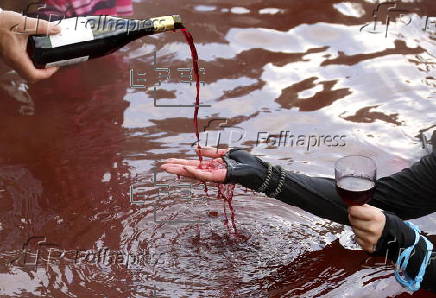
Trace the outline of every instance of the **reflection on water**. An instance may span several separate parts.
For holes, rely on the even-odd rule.
[[[131,43],[115,55],[62,70],[51,79],[29,87],[13,73],[3,73],[0,78],[1,109],[0,114],[0,180],[1,294],[7,296],[37,295],[86,297],[103,293],[108,297],[148,297],[153,295],[165,297],[216,297],[363,296],[392,297],[404,292],[392,277],[392,267],[377,265],[381,260],[370,259],[362,252],[343,250],[337,239],[343,229],[340,225],[315,217],[296,208],[237,187],[234,200],[238,230],[244,237],[235,237],[224,225],[223,202],[216,200],[216,189],[212,184],[207,197],[201,185],[159,172],[153,177],[163,159],[194,157],[193,107],[155,107],[154,96],[161,105],[192,105],[196,89],[179,72],[191,66],[189,52],[181,34],[171,32]],[[334,161],[345,154],[365,154],[377,160],[380,176],[388,175],[408,166],[421,155],[418,132],[435,124],[435,27],[422,30],[429,16],[435,16],[436,5],[431,1],[401,4],[410,14],[400,17],[386,29],[387,6],[380,9],[378,23],[374,23],[374,1],[354,3],[335,1],[310,2],[260,1],[192,1],[183,4],[171,0],[163,2],[139,1],[135,5],[136,17],[181,14],[196,40],[202,67],[205,71],[201,102],[212,107],[201,107],[199,116],[203,142],[212,145],[220,134],[222,142],[244,147],[267,160],[290,170],[331,177]],[[436,234],[436,217],[432,215],[415,221],[428,233]],[[145,88],[135,88],[130,85],[130,71],[146,74]],[[305,138],[304,145],[279,142],[280,133]],[[326,136],[343,136],[341,145],[335,146],[326,141]],[[170,78],[164,81],[155,67],[170,69]],[[241,138],[228,139],[229,131],[239,131]],[[106,255],[105,249],[119,255]]]

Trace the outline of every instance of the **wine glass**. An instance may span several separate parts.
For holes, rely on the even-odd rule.
[[[375,190],[376,172],[376,164],[371,158],[359,155],[350,155],[339,159],[335,164],[335,170],[336,188],[337,192],[347,206],[360,206],[369,202],[372,198]],[[353,250],[361,250],[360,246],[355,241],[354,234],[351,227],[345,227],[344,231],[341,235],[339,240],[342,245],[345,248]]]

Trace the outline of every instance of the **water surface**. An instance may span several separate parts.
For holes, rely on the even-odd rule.
[[[1,76],[0,143],[0,262],[0,294],[6,297],[30,297],[40,295],[63,297],[158,297],[391,297],[408,295],[394,280],[392,266],[381,265],[382,260],[369,259],[365,253],[343,249],[338,239],[344,227],[236,186],[234,204],[238,229],[243,237],[237,238],[224,225],[223,202],[216,200],[216,188],[210,183],[208,198],[204,193],[203,185],[160,172],[158,167],[165,158],[194,158],[193,107],[170,107],[161,105],[193,105],[196,89],[185,82],[186,68],[191,67],[190,53],[181,33],[170,32],[134,42],[114,55],[62,70],[49,80],[29,86],[5,68]],[[233,1],[165,1],[136,1],[135,16],[139,18],[179,13],[195,38],[204,74],[199,118],[203,144],[216,145],[216,139],[221,131],[220,146],[241,146],[268,161],[291,170],[317,176],[333,176],[333,163],[346,154],[364,154],[377,160],[379,178],[394,173],[416,161],[423,153],[418,132],[436,124],[435,89],[435,27],[423,28],[427,16],[435,16],[436,6],[433,1],[407,2],[399,6],[410,13],[391,23],[386,33],[387,6],[379,11],[381,23],[373,24],[373,1]],[[436,235],[436,216],[430,215],[415,221],[427,234]],[[295,137],[285,145],[278,140],[281,133]],[[335,146],[326,136],[342,138]],[[5,7],[20,7],[16,2],[5,1]],[[136,204],[131,203],[131,190],[142,191],[133,196]],[[415,296],[428,297],[429,293],[420,290]],[[296,145],[299,135],[305,144]]]

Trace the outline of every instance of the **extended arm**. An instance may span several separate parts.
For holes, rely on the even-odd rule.
[[[228,151],[224,158],[228,165],[228,170],[225,182],[236,183],[257,191],[268,178],[267,188],[261,192],[291,205],[297,206],[320,217],[332,220],[339,223],[349,225],[347,210],[345,205],[337,193],[334,179],[312,177],[302,174],[291,173],[276,166],[271,167],[266,163],[243,150],[236,149]],[[436,211],[436,152],[423,157],[420,161],[398,173],[377,180],[374,197],[370,204],[383,210],[391,212],[404,219],[418,218]],[[275,192],[279,186],[282,172],[284,175],[284,181],[279,193]],[[269,167],[272,172],[268,175]]]
[[[241,149],[221,150],[209,149],[204,149],[204,156],[215,158],[215,162],[221,162],[224,166],[212,171],[199,168],[199,162],[180,159],[169,159],[162,167],[166,172],[191,177],[203,181],[239,184],[256,191],[265,193],[288,204],[296,206],[323,218],[329,219],[342,224],[350,225],[346,207],[337,193],[334,179],[313,177],[302,174],[298,174],[286,171],[277,166],[272,166],[247,152]],[[403,219],[418,218],[436,211],[436,152],[422,158],[420,162],[416,163],[411,167],[393,175],[377,180],[374,196],[370,204],[386,211],[391,212]]]

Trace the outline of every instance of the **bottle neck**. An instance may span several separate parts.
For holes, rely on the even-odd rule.
[[[88,16],[86,26],[88,26],[92,29],[93,33],[96,38],[102,38],[115,35],[130,35],[134,38],[158,33],[176,29],[184,27],[180,23],[176,22],[174,17],[168,16],[138,20],[140,19],[128,19],[109,16]]]

